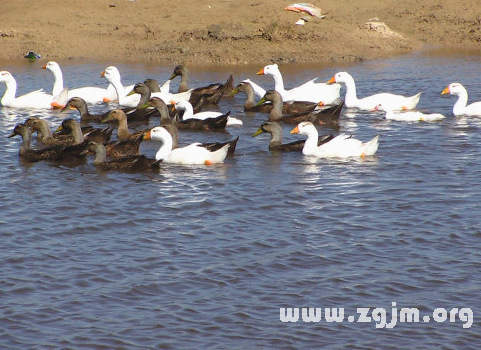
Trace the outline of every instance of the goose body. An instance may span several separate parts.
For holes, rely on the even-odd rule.
[[[459,97],[453,107],[453,116],[481,116],[481,101],[477,102],[467,105],[468,99],[468,93],[462,84],[458,83],[450,83],[440,94],[449,94],[454,95]]]
[[[349,135],[343,134],[337,136],[325,143],[318,146],[318,134],[317,130],[313,124],[309,122],[301,122],[290,132],[293,134],[302,134],[307,136],[302,152],[305,155],[326,158],[337,157],[341,158],[367,156],[375,154],[378,148],[378,142],[379,136],[376,136],[371,140],[365,143],[359,140],[353,138]]]
[[[90,86],[88,87],[84,87],[72,89],[68,89],[68,99],[75,97],[79,97],[88,103],[98,103],[103,102],[103,98],[110,93],[104,88]],[[53,96],[56,96],[61,93],[64,88],[63,75],[60,67],[58,63],[54,61],[49,61],[43,68],[49,71],[53,74],[54,78],[54,83],[52,93]]]
[[[219,112],[213,111],[208,111],[196,113],[194,114],[192,105],[188,101],[182,100],[174,103],[176,110],[183,110],[184,112],[183,116],[183,120],[194,119],[204,120],[208,119],[217,118],[225,114]],[[244,123],[239,119],[228,116],[227,119],[227,126],[237,125],[241,125]]]
[[[223,163],[231,143],[219,144],[219,147],[207,147],[197,142],[181,148],[172,149],[172,136],[164,127],[158,126],[150,130],[144,137],[144,139],[150,139],[163,142],[155,157],[157,160],[161,160],[165,163],[182,164],[204,164],[208,165],[216,163]]]
[[[0,101],[1,106],[14,108],[37,109],[50,109],[53,107],[58,107],[54,100],[53,95],[49,95],[41,89],[16,97],[17,87],[17,82],[11,73],[6,71],[0,71],[0,82],[4,82],[6,86],[6,89],[4,94]]]
[[[361,110],[372,111],[378,104],[382,104],[394,110],[399,110],[414,109],[417,105],[420,99],[421,93],[407,97],[400,95],[389,93],[379,93],[360,99],[357,98],[356,87],[353,77],[347,72],[338,72],[326,83],[331,84],[337,83],[345,85],[346,88],[345,103],[346,108],[355,108]]]
[[[265,66],[265,67],[257,72],[258,75],[269,75],[273,76],[275,85],[275,90],[280,93],[284,101],[288,101],[292,100],[297,101],[309,101],[318,103],[322,101],[325,105],[330,104],[334,104],[340,99],[340,84],[329,85],[324,83],[315,83],[316,78],[290,90],[285,90],[282,76],[280,72],[277,64],[274,64]]]
[[[378,110],[385,111],[385,118],[389,120],[400,121],[412,122],[417,121],[423,121],[428,122],[444,120],[445,116],[439,113],[425,113],[418,111],[395,111],[389,107],[384,107],[383,104],[378,104],[373,110]]]

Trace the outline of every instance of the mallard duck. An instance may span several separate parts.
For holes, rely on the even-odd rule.
[[[84,141],[84,139],[91,141],[100,142],[104,144],[109,143],[113,130],[110,126],[102,129],[87,127],[84,132],[77,121],[71,118],[67,118],[62,121],[61,125],[57,128],[55,132],[56,134],[62,132],[72,136],[73,144],[78,144]]]
[[[275,90],[280,93],[284,101],[309,101],[317,103],[322,102],[326,105],[338,103],[340,92],[340,85],[330,85],[323,83],[315,83],[316,78],[311,80],[297,87],[290,90],[285,90],[282,76],[277,64],[273,64],[271,65],[267,65],[256,73],[259,75],[269,75],[273,76],[275,85]]]
[[[70,135],[57,135],[57,138],[54,138],[49,125],[47,121],[36,117],[30,117],[25,120],[24,124],[29,127],[32,134],[37,132],[37,140],[44,144],[48,146],[57,145],[73,145],[73,137]]]
[[[462,84],[458,83],[450,83],[441,93],[442,95],[447,94],[458,96],[457,100],[453,107],[453,116],[481,116],[481,101],[473,103],[467,105],[468,99],[468,93]]]
[[[283,134],[281,126],[277,122],[267,121],[262,124],[259,128],[251,137],[255,137],[263,133],[269,133],[271,136],[271,140],[269,144],[269,149],[275,151],[302,151],[305,141],[306,140],[300,140],[285,144],[282,143]],[[329,141],[335,137],[332,135],[324,135],[318,137],[318,146]]]
[[[63,113],[73,109],[77,109],[80,114],[80,120],[82,123],[93,122],[100,122],[102,118],[106,116],[107,113],[97,114],[92,115],[89,111],[86,101],[80,97],[74,97],[70,98],[65,106],[61,111]]]
[[[10,138],[19,135],[21,136],[23,141],[19,153],[20,157],[30,162],[37,162],[43,160],[65,162],[83,161],[85,158],[85,151],[88,146],[88,142],[86,139],[83,143],[68,146],[56,145],[40,149],[31,149],[31,133],[29,127],[23,124],[17,124],[14,128],[12,133],[8,137]]]
[[[233,141],[224,143],[212,143],[204,145],[200,143],[193,143],[185,147],[172,149],[172,138],[169,132],[163,127],[159,126],[154,128],[144,135],[144,139],[149,140],[150,139],[163,142],[156,155],[156,159],[161,160],[166,163],[183,164],[203,164],[210,165],[216,163],[222,163],[226,157],[228,152],[228,148],[231,147],[232,142],[237,142],[237,139]]]
[[[269,120],[287,123],[298,123],[302,121],[310,121],[315,124],[333,124],[337,125],[343,104],[339,104],[310,112],[299,113],[290,115],[283,115],[282,109],[283,103],[281,95],[275,90],[268,90],[262,99],[257,103],[261,104],[269,100],[272,103],[273,107],[269,114]]]
[[[390,93],[379,93],[360,99],[357,98],[355,81],[349,73],[345,72],[337,72],[326,84],[331,84],[338,83],[346,86],[345,105],[348,108],[355,108],[363,110],[371,111],[380,103],[394,110],[414,109],[418,103],[421,95],[421,92],[413,96],[407,97]]]
[[[152,117],[158,116],[156,109],[143,108],[151,97],[151,93],[150,89],[146,84],[142,83],[136,83],[133,88],[126,96],[130,96],[135,94],[139,94],[141,96],[136,108],[129,108],[121,109],[126,113],[128,122],[133,122],[140,121],[147,122]]]
[[[255,101],[255,94],[252,86],[249,82],[245,82],[245,81],[238,84],[234,89],[231,94],[232,96],[240,92],[244,92],[247,97],[246,101],[244,105],[244,111],[249,112],[253,112],[270,113],[273,107],[272,103],[265,103],[257,105]],[[316,103],[307,101],[289,101],[287,102],[283,102],[282,113],[284,115],[296,114],[301,113],[307,113],[312,111],[320,104]]]
[[[307,135],[307,139],[302,150],[303,155],[319,157],[338,157],[342,158],[353,157],[360,157],[374,155],[378,148],[379,135],[375,136],[372,140],[364,143],[362,141],[352,138],[351,135],[342,134],[335,137],[329,141],[318,146],[318,132],[314,125],[310,122],[301,122],[289,133],[294,134],[298,134]]]
[[[106,161],[106,157],[108,153],[105,146],[103,144],[91,141],[88,145],[88,151],[94,152],[95,158],[93,164],[104,170],[114,170],[130,172],[159,172],[159,162],[154,159],[150,159],[143,155],[128,155],[112,160]]]
[[[195,101],[201,96],[204,96],[206,104],[217,104],[222,96],[230,94],[233,88],[233,77],[231,74],[225,83],[215,83],[204,87],[194,88],[192,91],[192,97],[188,101],[195,105]],[[188,84],[190,72],[186,66],[181,64],[175,67],[173,73],[169,79],[171,80],[178,76],[182,77],[181,78],[181,82],[179,86],[179,92],[184,92],[189,90]]]
[[[138,131],[131,134],[128,129],[127,117],[124,111],[119,109],[115,109],[110,111],[106,117],[102,119],[102,123],[113,122],[118,122],[117,129],[117,139],[121,141],[123,140],[136,139],[138,138],[138,136],[145,133],[145,131]]]
[[[175,103],[172,100],[171,102],[176,110],[180,110],[184,112],[182,118],[184,121],[190,119],[195,119],[204,120],[210,118],[215,118],[225,115],[219,112],[213,111],[208,111],[196,113],[194,114],[192,105],[187,101],[183,100]],[[227,126],[236,125],[241,125],[244,123],[239,119],[228,116],[227,119]],[[227,115],[231,114],[229,112]]]

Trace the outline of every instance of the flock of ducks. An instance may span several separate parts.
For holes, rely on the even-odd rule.
[[[87,154],[94,154],[93,164],[106,170],[137,171],[158,171],[161,163],[186,164],[212,164],[224,162],[228,154],[234,153],[239,138],[223,143],[193,143],[184,147],[179,146],[179,130],[203,131],[210,130],[223,130],[227,127],[242,126],[242,120],[221,112],[202,110],[211,105],[217,105],[223,97],[243,93],[246,97],[244,108],[245,112],[266,113],[267,119],[252,136],[268,133],[272,136],[268,149],[279,151],[299,151],[308,156],[321,157],[361,157],[374,155],[378,148],[379,135],[364,143],[347,134],[319,136],[316,125],[337,125],[343,107],[368,111],[384,111],[386,119],[402,121],[435,121],[443,119],[443,115],[438,113],[428,114],[414,110],[419,102],[421,93],[409,97],[388,93],[380,93],[362,98],[357,98],[355,81],[348,72],[339,72],[324,84],[313,79],[289,90],[285,89],[281,72],[276,64],[268,65],[258,71],[257,75],[272,75],[275,88],[267,91],[248,78],[235,86],[232,75],[224,82],[196,88],[189,88],[189,69],[184,65],[177,65],[170,77],[162,86],[154,79],[147,79],[143,82],[128,86],[123,86],[118,69],[112,65],[100,73],[110,83],[106,89],[94,86],[71,89],[65,87],[60,66],[51,60],[43,67],[54,75],[52,94],[38,90],[16,97],[17,84],[12,74],[6,71],[0,71],[0,81],[6,84],[6,90],[0,102],[3,107],[30,109],[46,109],[59,108],[63,112],[75,109],[79,112],[79,119],[65,118],[56,131],[52,132],[47,121],[33,115],[15,126],[9,137],[20,135],[22,142],[19,152],[21,158],[30,162],[45,160],[63,162],[85,162]],[[440,93],[458,96],[453,108],[454,116],[481,116],[481,101],[467,105],[468,93],[460,83],[452,83]],[[161,145],[153,159],[140,154],[140,143],[145,140],[161,141]],[[281,124],[297,124],[289,133],[305,135],[307,139],[283,144]],[[99,114],[90,114],[88,105],[106,102],[118,104],[118,108]],[[151,117],[160,117],[159,126],[133,132],[129,131],[129,123],[147,123]],[[178,92],[170,92],[170,82],[177,77],[182,77]],[[32,133],[36,133],[37,148],[31,148]],[[344,101],[340,97],[341,84],[346,90]],[[115,141],[110,141],[114,128],[118,128]],[[108,125],[103,128],[94,128],[91,123]]]

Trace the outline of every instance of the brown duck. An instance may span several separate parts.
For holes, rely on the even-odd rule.
[[[263,133],[268,133],[272,136],[269,145],[269,149],[273,151],[282,151],[286,152],[295,151],[302,151],[303,145],[304,147],[305,140],[294,141],[290,143],[284,144],[282,142],[283,135],[281,126],[276,122],[271,121],[267,121],[262,124],[259,128],[251,137],[255,137]],[[318,146],[329,141],[335,137],[332,135],[324,135],[318,137]]]

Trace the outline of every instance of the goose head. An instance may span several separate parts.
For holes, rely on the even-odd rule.
[[[55,74],[57,73],[61,73],[61,71],[60,67],[58,63],[54,61],[49,61],[49,62],[42,67],[42,68],[50,71]]]
[[[118,69],[114,66],[110,66],[105,69],[105,70],[101,72],[101,77],[102,77],[106,78],[109,82],[116,81],[121,81],[120,73],[119,73]]]
[[[257,72],[257,75],[273,75],[280,74],[280,72],[277,64],[273,64],[271,65],[267,65],[263,68]]]
[[[172,137],[168,131],[163,127],[159,126],[153,128],[145,134],[144,135],[144,140],[151,140],[160,141],[164,142],[167,139],[172,139]]]
[[[14,81],[16,81],[15,80],[11,73],[7,71],[0,71],[0,82],[3,82],[8,83]]]
[[[293,134],[297,134],[308,135],[312,134],[317,133],[317,130],[314,125],[310,122],[301,122],[289,133]]]
[[[462,84],[458,83],[450,83],[441,93],[441,95],[449,94],[458,96],[460,95],[467,94],[467,91]]]
[[[340,83],[345,84],[353,81],[353,79],[351,75],[349,73],[345,72],[339,72],[335,74],[327,83],[328,84]]]

